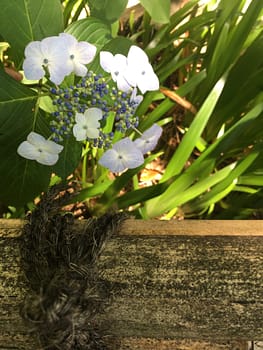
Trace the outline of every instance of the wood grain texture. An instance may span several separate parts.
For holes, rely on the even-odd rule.
[[[103,314],[97,315],[97,322],[108,328],[110,334],[121,340],[121,349],[135,349],[222,350],[245,350],[246,340],[263,339],[263,256],[262,221],[176,221],[164,222],[155,220],[147,221],[138,221],[130,219],[123,224],[119,234],[107,242],[98,262],[98,270],[102,280],[111,288],[111,302]],[[35,336],[24,324],[19,315],[20,305],[28,292],[27,285],[20,264],[18,242],[24,222],[17,220],[0,220],[0,349],[18,349],[35,350],[40,349]],[[78,231],[85,222],[77,222],[74,229]]]

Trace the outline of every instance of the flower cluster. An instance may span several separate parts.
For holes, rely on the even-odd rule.
[[[153,124],[153,126],[143,133],[140,138],[137,139],[133,142],[127,137],[117,142],[113,145],[112,149],[107,150],[99,160],[99,164],[100,164],[108,168],[113,172],[121,172],[127,169],[132,169],[138,167],[144,163],[144,159],[143,155],[150,151],[154,149],[160,137],[162,132],[162,128],[157,124]]]
[[[72,134],[75,123],[79,124],[79,117],[76,121],[76,115],[88,113],[91,119],[93,118],[91,113],[87,111],[92,108],[100,109],[101,118],[100,123],[97,127],[100,131],[96,138],[91,137],[87,134],[86,140],[92,142],[94,146],[105,147],[109,142],[111,135],[107,134],[103,131],[103,127],[106,123],[110,113],[114,113],[113,129],[119,131],[124,134],[127,130],[138,126],[138,118],[135,113],[138,105],[142,100],[142,95],[137,95],[136,88],[131,93],[127,93],[119,91],[114,87],[108,85],[104,77],[89,72],[86,76],[81,79],[79,83],[68,88],[51,88],[50,90],[54,108],[56,111],[52,113],[54,118],[51,122],[52,140],[56,142],[62,142],[64,137]]]
[[[112,55],[112,53],[105,51],[100,51],[100,63],[102,67],[106,72],[111,73],[112,78],[117,84],[118,89],[125,92],[130,91],[132,87],[138,87],[143,94],[147,91],[158,90],[159,88],[159,82],[158,78],[154,72],[152,67],[145,52],[138,47],[133,45],[130,49],[128,53],[127,57],[121,54]]]
[[[25,49],[25,58],[23,65],[25,77],[30,80],[40,80],[46,77],[46,82],[54,110],[50,124],[51,135],[48,140],[35,132],[31,132],[25,141],[20,144],[17,150],[19,155],[30,160],[36,160],[39,164],[53,165],[59,160],[59,153],[63,150],[63,146],[57,143],[63,143],[65,137],[73,135],[78,142],[84,142],[88,141],[91,146],[101,148],[105,151],[98,163],[108,168],[113,172],[121,172],[126,169],[140,166],[144,161],[144,154],[154,149],[162,131],[161,127],[155,124],[134,141],[125,136],[128,130],[138,131],[139,119],[136,115],[136,109],[143,99],[142,95],[136,93],[138,88],[143,95],[146,91],[158,90],[159,86],[159,81],[144,51],[138,47],[133,45],[129,51],[127,57],[121,54],[114,55],[106,51],[100,51],[100,65],[105,72],[110,74],[117,87],[109,81],[109,77],[95,74],[87,69],[86,65],[92,62],[96,54],[96,47],[88,42],[78,42],[74,36],[66,33],[62,33],[57,36],[49,37],[42,40],[29,43]],[[76,84],[65,88],[65,85],[59,86],[71,72],[79,78]],[[122,134],[123,138],[117,137],[118,142],[112,143],[116,132]]]
[[[30,80],[38,80],[43,78],[48,73],[51,81],[57,85],[61,83],[67,75],[73,72],[78,76],[85,76],[87,72],[86,64],[90,63],[94,59],[96,52],[96,47],[90,43],[84,42],[78,42],[74,36],[66,33],[61,33],[60,35],[46,38],[41,41],[34,41],[28,44],[25,50],[25,59],[23,63],[23,69],[26,78]]]

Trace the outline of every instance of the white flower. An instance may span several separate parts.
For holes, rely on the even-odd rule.
[[[131,87],[128,83],[124,77],[124,74],[127,68],[127,59],[125,55],[119,54],[113,55],[112,53],[105,51],[101,51],[100,54],[100,64],[103,69],[107,72],[111,74],[113,81],[117,83],[117,85],[118,89],[125,92],[130,91]]]
[[[113,172],[121,172],[128,168],[128,169],[132,169],[139,166],[144,163],[144,158],[141,152],[128,137],[127,137],[117,142],[113,145],[112,149],[107,150],[99,160],[99,164],[103,165],[104,167],[109,168]]]
[[[68,68],[65,64],[65,60],[67,56],[67,50],[64,44],[64,41],[59,38],[60,37],[53,37],[55,36],[46,38],[41,41],[34,41],[28,44],[25,49],[25,59],[23,63],[23,68],[26,78],[30,80],[38,80],[44,77],[46,73],[44,67],[47,69],[50,75],[50,80],[56,84],[60,84],[64,80],[65,75],[69,74]]]
[[[143,96],[141,95],[137,95],[137,88],[135,87],[132,91],[130,98],[130,103],[135,106],[137,107],[142,101],[143,100]]]
[[[75,119],[76,123],[73,127],[73,134],[75,137],[77,141],[83,141],[89,138],[93,139],[98,137],[99,135],[99,131],[98,129],[100,126],[99,120],[102,119],[102,110],[99,109],[94,107],[95,108],[90,108],[85,111],[84,114],[80,113],[76,113]]]
[[[151,127],[142,134],[142,136],[134,141],[135,146],[144,154],[148,152],[153,150],[155,148],[158,141],[162,133],[162,129],[159,125],[155,124],[153,124],[152,127]]]
[[[76,38],[70,34],[66,33],[60,33],[59,37],[64,43],[67,50],[66,62],[65,63],[69,72],[69,73],[74,72],[78,76],[85,76],[87,72],[87,68],[85,65],[91,62],[94,58],[97,50],[95,46],[87,42],[82,41],[78,42]]]
[[[149,62],[148,57],[144,51],[138,47],[134,45],[130,47],[127,58],[127,68],[125,72],[124,77],[128,84],[134,87],[138,86],[142,93],[148,91],[159,90],[159,80],[156,74],[155,74],[151,65]]]
[[[19,146],[17,150],[18,154],[23,157],[27,159],[34,160],[41,164],[48,165],[53,165],[57,162],[59,157],[58,154],[63,150],[63,146],[59,145],[52,141],[46,139],[38,133],[32,132],[27,136],[27,140],[22,142]]]

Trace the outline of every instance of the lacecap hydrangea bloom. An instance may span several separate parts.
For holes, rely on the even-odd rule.
[[[161,127],[155,124],[134,141],[126,137],[126,133],[132,130],[138,132],[139,118],[136,114],[136,109],[143,99],[143,94],[147,91],[159,90],[159,81],[144,51],[136,46],[132,45],[127,55],[115,54],[105,51],[100,52],[100,63],[103,70],[111,75],[116,87],[109,83],[108,75],[96,74],[88,70],[86,66],[93,60],[96,54],[96,47],[88,42],[78,41],[73,35],[65,33],[29,43],[25,50],[25,58],[23,66],[26,79],[39,80],[44,77],[48,79],[41,84],[49,92],[53,107],[51,115],[50,128],[51,134],[48,140],[33,131],[28,135],[27,140],[22,142],[17,149],[18,154],[27,159],[46,165],[54,165],[59,158],[59,154],[64,148],[58,143],[63,143],[65,138],[74,136],[76,141],[86,143],[87,140],[90,148],[94,147],[102,149],[104,153],[99,160],[99,164],[106,167],[113,172],[120,172],[138,167],[144,163],[144,155],[154,149],[161,134]],[[80,77],[75,85],[65,87],[60,85],[68,74],[74,74]],[[116,132],[124,138],[114,143]]]

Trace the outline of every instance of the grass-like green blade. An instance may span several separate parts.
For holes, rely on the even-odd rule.
[[[169,163],[163,176],[162,181],[165,181],[171,177],[179,174],[182,170],[186,162],[191,154],[205,127],[209,119],[220,96],[224,86],[225,80],[225,76],[219,80],[210,93],[202,106],[199,111],[196,115],[187,132],[184,136],[175,153]]]
[[[177,186],[175,186],[175,183],[169,186],[169,191],[167,191],[162,195],[158,198],[158,202],[156,206],[155,200],[146,202],[146,209],[148,217],[153,217],[158,216],[183,204],[189,201],[207,191],[213,186],[218,183],[224,180],[231,172],[235,164],[232,164],[199,181],[187,189],[183,191],[178,191]]]

